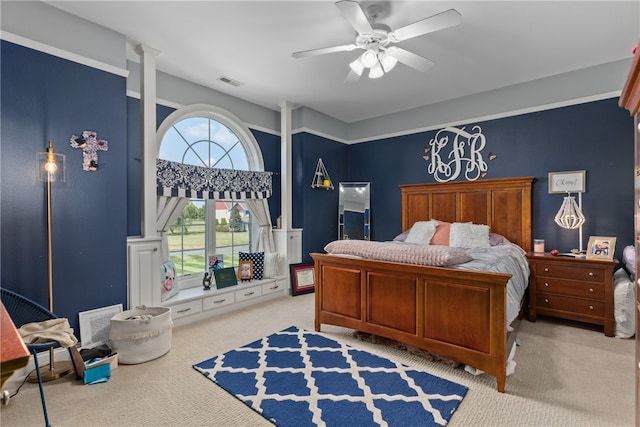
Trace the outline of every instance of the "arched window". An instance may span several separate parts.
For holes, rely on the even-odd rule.
[[[212,200],[190,199],[179,216],[166,232],[169,254],[176,267],[176,273],[184,278],[190,277],[201,279],[204,271],[211,268],[237,266],[239,251],[250,252],[253,237],[251,212],[245,200]],[[159,150],[157,158],[196,166],[209,168],[264,171],[262,156],[258,145],[250,131],[233,115],[217,107],[206,105],[194,105],[177,110],[165,119],[158,131]],[[194,280],[192,284],[197,285],[198,281]]]

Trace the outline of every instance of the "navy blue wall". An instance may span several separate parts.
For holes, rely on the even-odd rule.
[[[119,303],[126,303],[127,291],[126,266],[126,159],[126,83],[124,78],[3,41],[1,47],[1,162],[1,285],[48,306],[45,184],[37,180],[36,153],[45,151],[47,141],[51,139],[57,152],[66,155],[66,182],[52,184],[53,232],[53,272],[54,310],[59,316],[67,317],[79,336],[78,312]],[[98,137],[108,141],[108,151],[99,152],[99,170],[95,172],[82,171],[82,151],[69,146],[70,137],[85,130],[97,131]]]
[[[559,171],[586,170],[586,192],[583,196],[583,210],[587,220],[583,227],[585,248],[590,235],[617,236],[616,255],[620,260],[623,247],[633,243],[633,120],[626,111],[618,107],[616,98],[594,102],[466,125],[467,130],[478,124],[486,137],[485,160],[489,152],[497,153],[497,159],[488,162],[486,179],[522,176],[534,176],[532,237],[545,239],[547,250],[555,248],[565,252],[578,246],[578,231],[561,229],[553,220],[563,200],[562,194],[548,194],[548,172]],[[428,162],[423,159],[424,148],[435,135],[436,130],[417,134],[348,146],[349,181],[371,181],[371,212],[372,240],[389,240],[401,232],[400,184],[427,182],[436,182],[427,171]],[[321,248],[319,243],[314,250]]]
[[[325,138],[306,133],[302,133],[292,136],[292,228],[302,228],[302,262],[312,262],[309,252],[322,252],[325,245],[330,242],[337,239],[338,182],[348,180],[347,154],[348,146]],[[319,158],[321,157],[334,186],[334,191],[321,188],[312,188],[311,185]]]

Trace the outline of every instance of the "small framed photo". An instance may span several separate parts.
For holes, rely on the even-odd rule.
[[[238,265],[238,269],[237,273],[238,277],[241,281],[250,281],[253,277],[253,261],[249,260],[240,260]]]
[[[615,237],[599,236],[590,236],[587,248],[586,257],[588,259],[603,259],[612,260],[614,255],[615,249],[616,239]]]
[[[307,263],[290,264],[291,288],[291,293],[293,296],[315,292],[315,274],[314,263],[311,262]]]

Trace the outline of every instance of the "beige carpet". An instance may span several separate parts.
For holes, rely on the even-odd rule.
[[[432,362],[400,350],[357,340],[350,330],[324,325],[321,332],[332,338],[468,386],[470,390],[448,425],[455,426],[634,426],[634,361],[635,341],[605,337],[598,328],[541,318],[535,323],[523,321],[519,334],[520,345],[515,355],[516,373],[507,378],[506,394],[495,392],[495,378],[484,375],[478,377],[442,362]],[[107,383],[85,386],[69,377],[44,385],[52,426],[267,426],[271,424],[193,369],[191,365],[292,325],[313,331],[313,293],[295,297],[284,297],[250,308],[173,329],[172,351],[157,360],[137,365],[120,365]],[[43,420],[37,384],[26,383],[0,412],[0,425],[5,426],[42,426]],[[17,384],[13,377],[9,385]]]

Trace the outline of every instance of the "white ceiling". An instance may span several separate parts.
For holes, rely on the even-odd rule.
[[[353,43],[356,33],[332,1],[47,1],[48,4],[126,35],[130,46],[142,43],[161,51],[156,63],[159,70],[271,109],[279,110],[282,100],[308,107],[348,123],[392,113],[631,57],[631,51],[639,36],[640,7],[637,1],[436,1],[361,2],[382,4],[386,11],[378,21],[395,29],[454,7],[463,17],[460,25],[401,42],[397,45],[436,62],[434,67],[423,74],[401,64],[382,78],[373,80],[364,77],[354,84],[343,83],[349,69],[347,65],[363,51],[341,52],[321,56],[294,59],[292,52]],[[217,80],[222,76],[241,82],[242,86],[234,87]],[[137,60],[137,55],[129,53],[131,59]]]

